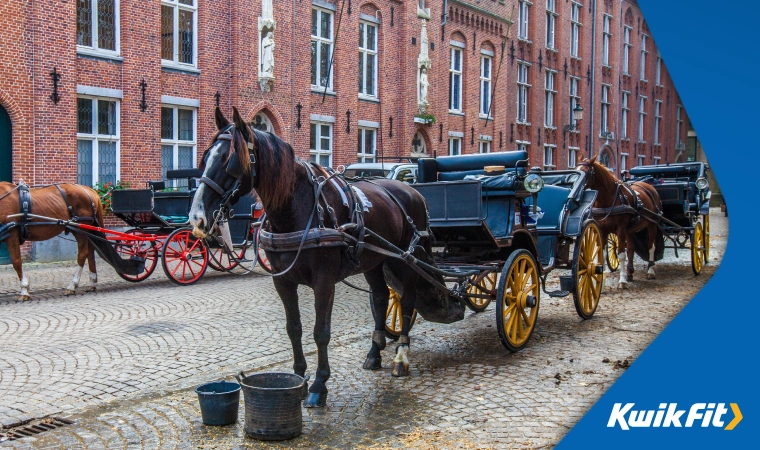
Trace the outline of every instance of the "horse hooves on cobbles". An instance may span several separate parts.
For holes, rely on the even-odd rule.
[[[404,377],[409,376],[409,365],[407,364],[394,362],[392,370],[392,376],[397,377]]]
[[[21,295],[18,297],[18,301],[27,301],[31,300],[31,297],[28,295]]]
[[[88,286],[83,289],[86,292],[94,292],[96,291],[96,287],[94,286]]]
[[[617,286],[618,289],[629,289],[629,285],[630,284],[626,283],[619,282]]]
[[[363,369],[368,370],[377,370],[382,368],[382,360],[381,358],[377,358],[367,357],[363,365]]]
[[[656,279],[656,275],[655,274],[651,274],[647,273],[646,275],[646,279],[649,280],[651,280]]]
[[[64,295],[67,296],[75,295],[77,293],[73,290],[67,289],[66,291],[65,289]]]
[[[325,407],[326,405],[327,392],[317,393],[312,392],[308,394],[307,399],[303,402],[303,406],[307,408],[320,407]]]

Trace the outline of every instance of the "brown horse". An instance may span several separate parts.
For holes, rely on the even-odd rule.
[[[646,279],[654,279],[655,252],[658,226],[654,218],[645,213],[640,213],[641,206],[656,214],[660,214],[662,207],[658,193],[653,187],[645,183],[636,182],[629,184],[621,182],[604,166],[596,161],[596,157],[580,161],[577,170],[586,172],[589,178],[587,188],[599,191],[594,206],[593,218],[598,222],[602,236],[602,240],[606,243],[610,233],[614,233],[619,240],[618,252],[621,257],[621,272],[617,288],[627,289],[633,279],[634,267],[633,263],[634,253],[634,234],[645,228],[648,234],[647,245],[649,252]]]
[[[60,184],[37,188],[29,188],[31,199],[31,207],[29,213],[54,219],[68,220],[75,216],[83,223],[102,225],[104,214],[100,198],[96,192],[89,187],[72,184]],[[66,229],[58,224],[41,225],[42,219],[32,218],[28,221],[26,233],[18,226],[11,229],[5,242],[9,252],[13,266],[19,278],[21,289],[19,300],[30,300],[29,280],[22,270],[21,248],[22,240],[33,241],[41,241],[53,239]],[[79,284],[85,260],[89,263],[89,285],[84,289],[90,291],[95,290],[97,279],[94,252],[95,248],[87,236],[79,233],[73,233],[78,245],[77,260],[78,267],[72,280],[66,290],[66,295],[74,294]],[[20,217],[7,217],[21,213],[19,186],[6,182],[0,182],[0,228],[5,224],[21,221]],[[26,234],[25,239],[21,235]]]

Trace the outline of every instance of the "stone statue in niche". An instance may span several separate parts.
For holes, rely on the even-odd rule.
[[[262,55],[261,58],[261,74],[264,74],[272,76],[274,73],[274,52],[275,44],[272,31],[268,31],[262,41],[261,48]]]
[[[419,78],[420,82],[419,87],[419,104],[423,105],[427,105],[427,100],[429,84],[428,79],[427,68],[423,66],[421,69]]]

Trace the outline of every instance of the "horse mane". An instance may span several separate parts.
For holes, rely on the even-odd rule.
[[[594,169],[594,176],[598,183],[602,185],[601,188],[607,191],[612,192],[616,190],[616,185],[618,181],[614,174],[609,171],[605,166],[598,162],[599,161],[594,160],[592,164]]]
[[[295,189],[296,177],[295,163],[296,159],[292,146],[273,134],[252,129],[246,124],[247,130],[252,139],[253,149],[257,162],[257,184],[256,189],[262,199],[267,201],[267,208],[276,209],[285,205],[290,199]],[[242,132],[233,133],[233,142],[245,174],[251,174],[251,167],[247,143]]]

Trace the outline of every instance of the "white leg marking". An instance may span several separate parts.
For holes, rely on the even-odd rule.
[[[94,291],[96,287],[97,279],[97,274],[90,271],[89,276],[89,283],[87,289],[87,290],[92,291]]]
[[[73,278],[70,284],[67,288],[67,291],[75,291],[79,284],[82,271],[83,271],[83,266],[79,266],[76,270]]]
[[[628,286],[627,274],[626,259],[626,252],[624,251],[619,254],[620,262],[620,276],[618,285],[618,289],[626,289]]]
[[[653,244],[653,245],[649,251],[649,261],[647,273],[647,279],[654,279],[655,277],[654,265],[655,255],[655,251],[656,245]]]
[[[29,295],[29,290],[28,290],[30,283],[24,272],[22,270],[22,277],[20,281],[21,291],[20,293],[21,297],[28,297]]]
[[[408,366],[409,362],[408,355],[409,357],[409,346],[405,345],[401,345],[403,346],[400,346],[396,354],[396,356],[394,360],[395,363],[403,363],[403,364]]]

